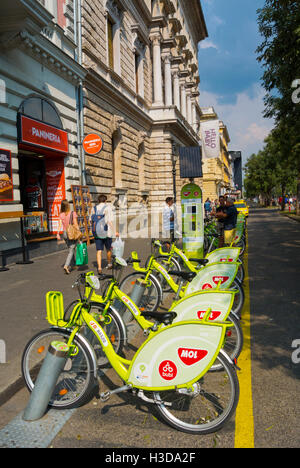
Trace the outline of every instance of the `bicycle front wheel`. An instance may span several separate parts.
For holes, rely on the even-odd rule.
[[[69,357],[64,368],[59,377],[52,395],[49,406],[60,409],[69,409],[81,406],[92,398],[96,383],[94,378],[92,358],[89,351],[85,345],[75,336],[72,343],[76,346],[76,355]],[[48,329],[40,332],[31,339],[27,344],[24,350],[21,363],[23,378],[30,393],[33,389],[43,362],[47,354],[50,345],[53,341],[68,342],[71,332],[65,329]]]
[[[194,384],[194,391],[190,393],[181,393],[180,390],[176,390],[154,393],[158,411],[164,420],[172,427],[180,431],[193,434],[206,434],[214,432],[220,429],[232,416],[236,408],[239,398],[239,384],[235,369],[226,356],[219,354],[217,361],[221,368],[220,372],[207,372],[198,382]]]

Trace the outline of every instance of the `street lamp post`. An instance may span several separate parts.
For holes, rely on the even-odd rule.
[[[172,143],[172,167],[173,185],[173,192],[174,204],[176,204],[177,197],[176,182],[176,165],[178,158],[178,148],[176,144],[174,143]]]

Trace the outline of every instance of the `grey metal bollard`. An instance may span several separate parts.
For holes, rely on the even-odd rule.
[[[50,344],[46,358],[45,358],[39,373],[33,390],[31,394],[30,400],[24,412],[23,417],[23,421],[34,421],[42,418],[46,411],[59,376],[65,365],[68,358],[69,348],[66,343],[54,341]]]
[[[146,286],[145,282],[142,282],[138,280],[137,279],[130,295],[130,297],[134,304],[138,307],[140,306],[141,300],[144,294]],[[131,313],[126,309],[125,313],[123,315],[123,319],[125,323],[129,322],[133,318]]]

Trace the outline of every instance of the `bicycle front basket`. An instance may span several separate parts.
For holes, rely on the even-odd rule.
[[[50,325],[64,328],[68,328],[73,327],[77,325],[82,326],[81,311],[81,306],[80,302],[75,304],[70,315],[66,320],[65,316],[64,305],[63,294],[60,292],[51,291],[46,294],[46,301],[47,319]]]

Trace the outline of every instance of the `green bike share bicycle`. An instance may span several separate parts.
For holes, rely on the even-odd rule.
[[[88,328],[98,341],[106,358],[124,384],[120,388],[100,393],[101,400],[106,401],[113,394],[125,391],[129,391],[151,408],[155,408],[164,421],[177,430],[194,434],[205,434],[217,431],[227,422],[234,413],[239,399],[239,385],[235,367],[222,348],[227,329],[233,325],[229,321],[215,322],[209,320],[211,309],[206,310],[201,321],[187,321],[172,323],[175,314],[163,314],[161,321],[162,325],[156,328],[148,321],[147,338],[138,349],[130,361],[117,354],[102,324],[90,313],[91,299],[100,285],[98,278],[92,275],[85,275],[85,285],[89,291],[89,297],[85,297],[65,314],[62,292],[49,292],[46,297],[47,311],[47,319],[55,328],[39,333],[45,336],[45,346],[56,340],[65,342],[69,348],[69,354],[64,368],[58,380],[50,402],[50,406],[63,409],[79,406],[90,400],[98,386],[98,368],[94,350],[89,342],[81,333],[82,329]],[[208,372],[215,362],[222,368],[219,372]],[[24,352],[23,361],[28,359],[28,345]],[[31,385],[27,387],[32,390],[35,379],[31,374]],[[34,337],[29,348],[35,345]],[[42,347],[40,340],[36,346]]]
[[[132,252],[133,267],[135,271],[124,278],[120,284],[120,289],[130,296],[136,280],[139,278],[146,281],[148,286],[142,299],[141,306],[145,308],[149,311],[156,311],[163,298],[164,291],[167,292],[173,291],[176,295],[176,300],[194,292],[203,290],[218,289],[224,290],[227,289],[236,291],[232,312],[239,318],[244,302],[244,292],[242,286],[236,277],[240,263],[227,261],[208,263],[209,259],[197,259],[198,264],[203,266],[201,269],[197,269],[187,260],[184,261],[190,267],[190,272],[182,272],[179,264],[176,264],[173,256],[166,260],[160,256],[158,262],[156,256],[151,255],[144,268],[140,267],[137,252]],[[186,282],[185,286],[181,285],[184,280]],[[179,280],[173,280],[175,275]],[[181,283],[179,286],[178,281]]]
[[[127,315],[131,320],[133,317],[145,334],[150,327],[158,328],[167,315],[156,312],[144,311],[140,304],[145,289],[147,289],[147,284],[138,280],[136,287],[138,291],[133,298],[128,297],[118,286],[118,278],[126,262],[118,260],[118,264],[114,259],[113,275],[100,275],[101,281],[109,281],[104,294],[101,295],[95,292],[90,296],[90,289],[87,284],[87,278],[95,273],[80,274],[73,287],[77,287],[80,299],[73,302],[66,308],[65,313],[66,317],[80,303],[89,298],[90,312],[105,330],[110,339],[116,353],[120,354],[127,343],[127,326],[124,319]],[[195,292],[176,301],[169,311],[169,317],[174,323],[185,320],[201,320],[205,311],[211,306],[212,310],[209,321],[229,321],[234,325],[226,333],[226,339],[222,347],[233,361],[238,358],[243,346],[243,334],[239,321],[231,312],[235,294],[233,291],[214,290]],[[47,342],[61,332],[56,323],[52,323],[53,329],[43,331],[33,337],[25,347],[22,360],[22,371],[24,379],[29,389],[33,389],[33,383],[42,358],[47,351]],[[107,361],[98,342],[86,329],[81,331],[82,336],[92,344],[97,360],[98,367],[106,367]],[[218,370],[218,366],[214,365],[210,370]],[[83,284],[84,292],[80,291]]]

